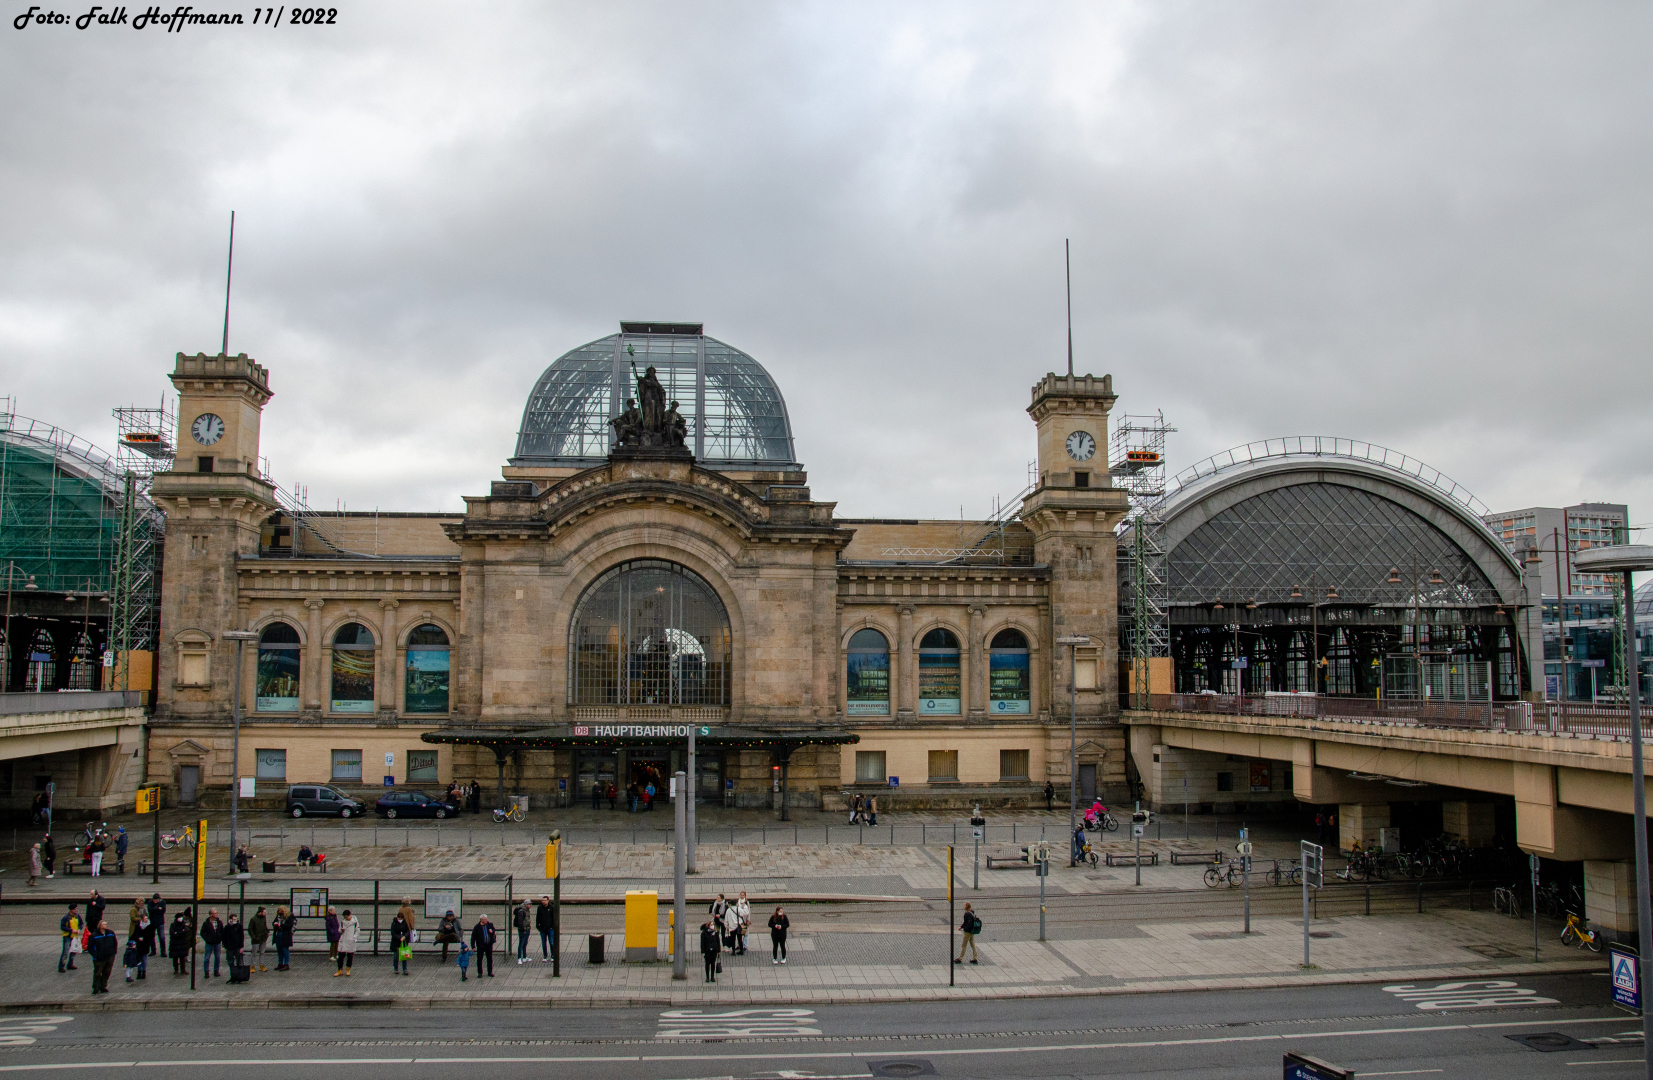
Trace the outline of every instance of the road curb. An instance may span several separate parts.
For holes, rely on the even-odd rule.
[[[1230,979],[1188,979],[1172,984],[1105,987],[960,987],[934,989],[855,987],[853,998],[844,991],[827,990],[798,992],[781,988],[738,990],[709,999],[696,993],[617,994],[610,997],[538,997],[520,992],[487,991],[413,995],[383,994],[287,994],[262,998],[240,997],[138,999],[104,998],[72,998],[0,1003],[0,1014],[173,1011],[190,1010],[326,1009],[345,1008],[374,1009],[590,1009],[687,1005],[796,1006],[819,1005],[1095,997],[1228,990],[1282,989],[1291,987],[1403,983],[1416,981],[1589,973],[1606,970],[1606,960],[1582,960],[1551,964],[1523,964],[1490,968],[1433,968],[1387,973],[1353,972],[1287,977],[1241,977]]]

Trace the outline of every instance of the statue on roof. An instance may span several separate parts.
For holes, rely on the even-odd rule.
[[[642,417],[635,403],[635,399],[627,397],[626,402],[626,409],[618,416],[610,420],[610,424],[615,428],[613,446],[631,446],[640,445],[642,440]]]
[[[664,417],[664,427],[665,445],[672,447],[683,447],[686,443],[687,424],[685,419],[678,410],[678,402],[674,399]]]
[[[638,396],[641,406],[643,441],[644,445],[662,445],[667,441],[663,438],[666,407],[666,394],[656,375],[656,369],[651,364],[642,377],[637,378]],[[634,377],[636,369],[633,361],[632,365]]]

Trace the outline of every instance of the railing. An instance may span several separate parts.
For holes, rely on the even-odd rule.
[[[1151,694],[1148,707],[1152,710],[1214,715],[1295,717],[1309,719],[1382,722],[1401,725],[1531,733],[1589,735],[1606,738],[1629,739],[1628,707],[1565,702],[1534,706],[1524,702],[1472,702],[1424,703],[1411,700],[1359,698],[1303,694],[1261,695]],[[1653,716],[1643,714],[1643,739],[1653,737]]]
[[[23,715],[88,710],[113,709],[142,707],[145,695],[142,691],[62,691],[34,693],[0,693],[0,715]]]

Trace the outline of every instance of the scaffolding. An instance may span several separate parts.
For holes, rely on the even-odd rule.
[[[1020,514],[1023,501],[1038,488],[1036,462],[1029,462],[1029,484],[1007,500],[995,494],[990,515],[984,520],[960,524],[959,544],[955,547],[900,547],[883,549],[883,558],[899,561],[919,560],[949,563],[1022,564],[1032,560],[1031,536],[1021,525]]]
[[[155,653],[158,643],[158,624],[165,517],[149,498],[154,474],[172,469],[175,456],[176,415],[163,396],[158,407],[120,407],[112,410],[117,423],[117,466],[121,484],[119,528],[112,570],[109,643],[113,664],[113,688],[123,690],[131,688],[134,655]]]
[[[1122,415],[1115,421],[1110,446],[1110,476],[1114,486],[1127,492],[1129,509],[1119,528],[1118,563],[1120,590],[1120,654],[1132,658],[1131,692],[1134,708],[1147,709],[1151,685],[1152,658],[1170,658],[1169,583],[1162,508],[1166,489],[1166,436],[1175,429],[1166,423],[1162,411],[1152,415]]]

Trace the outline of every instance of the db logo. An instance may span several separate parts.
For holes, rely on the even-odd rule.
[[[576,736],[587,736],[590,734],[589,727],[576,725],[573,730],[573,734]]]

